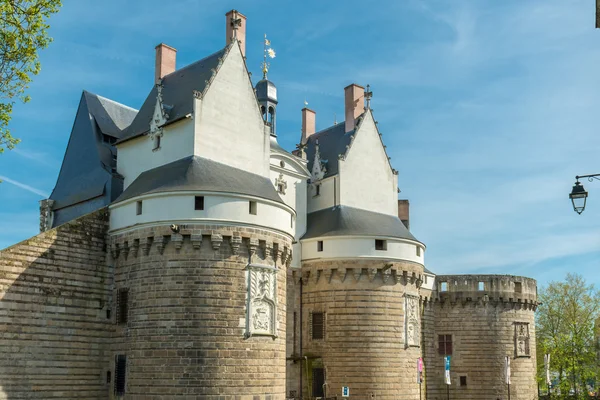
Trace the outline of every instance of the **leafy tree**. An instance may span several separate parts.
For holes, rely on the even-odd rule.
[[[20,141],[13,137],[8,129],[8,124],[11,118],[12,109],[16,101],[28,102],[30,97],[25,93],[33,76],[38,74],[40,70],[40,64],[38,58],[38,50],[46,48],[52,40],[48,35],[47,31],[49,27],[47,21],[50,16],[58,11],[61,5],[61,0],[0,0],[0,154],[5,148],[12,149]]]
[[[588,285],[583,277],[577,274],[567,274],[565,282],[552,282],[540,291],[538,299],[541,304],[538,308],[537,320],[538,369],[541,382],[544,382],[544,372],[543,355],[547,353],[551,354],[551,373],[558,381],[558,386],[553,390],[556,395],[560,392],[563,398],[587,399],[588,386],[592,385],[597,386],[596,380],[598,376],[598,362],[596,350],[596,329],[595,322],[599,316],[600,306],[600,293],[592,284]]]

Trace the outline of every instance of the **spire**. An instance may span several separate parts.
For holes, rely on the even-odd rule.
[[[315,153],[313,162],[312,175],[312,179],[311,179],[313,183],[322,179],[326,172],[326,168],[324,164],[328,161],[324,160],[326,161],[321,160],[318,138],[315,142]]]
[[[365,96],[366,102],[366,109],[370,109],[370,101],[373,95],[373,93],[370,89],[370,85],[368,84],[366,88],[364,96]]]

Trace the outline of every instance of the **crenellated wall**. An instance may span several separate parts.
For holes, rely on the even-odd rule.
[[[127,355],[127,378],[126,399],[160,399],[184,396],[206,399],[240,399],[281,400],[285,398],[286,268],[291,261],[291,237],[260,229],[199,225],[182,225],[176,234],[167,225],[135,230],[111,237],[111,250],[115,266],[114,299],[119,289],[128,289],[129,305],[127,325],[118,325],[111,352],[111,361],[118,353]]]
[[[374,398],[382,400],[417,399],[419,395],[419,388],[416,382],[416,361],[421,354],[420,301],[420,287],[423,282],[423,265],[404,261],[362,260],[351,260],[304,261],[301,275],[295,270],[295,286],[297,291],[302,287],[302,348],[305,360],[296,363],[302,365],[303,379],[303,396],[312,395],[312,369],[325,368],[326,397],[341,396],[341,386],[349,386],[353,397],[359,399]],[[325,335],[323,339],[312,339],[311,313],[325,313]]]
[[[448,390],[452,399],[473,400],[506,399],[508,395],[508,387],[505,382],[505,356],[509,356],[511,361],[511,399],[522,400],[537,399],[536,372],[535,322],[534,313],[537,306],[537,281],[526,277],[502,275],[437,275],[435,286],[437,290],[424,305],[424,327],[426,334],[424,351],[425,355],[427,400],[446,400]],[[439,335],[451,335],[452,348],[451,361],[451,384],[448,388],[444,380],[444,356],[440,351]]]

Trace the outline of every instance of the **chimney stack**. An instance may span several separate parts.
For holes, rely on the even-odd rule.
[[[160,79],[176,70],[176,49],[165,44],[162,43],[156,46],[155,71],[155,84],[159,84],[158,83]]]
[[[245,53],[246,25],[246,17],[235,9],[230,11],[226,15],[226,44],[228,45],[233,41],[234,33],[240,44],[242,56],[245,57]],[[234,32],[234,26],[237,26],[236,32]]]
[[[345,132],[349,132],[355,129],[356,118],[361,115],[364,111],[364,87],[360,86],[356,84],[351,84],[344,89],[345,93]]]
[[[398,200],[398,216],[401,221],[405,226],[406,228],[410,230],[409,217],[409,200]]]
[[[315,133],[316,129],[316,112],[306,107],[302,109],[302,134],[301,143],[306,144],[308,139],[311,135]]]

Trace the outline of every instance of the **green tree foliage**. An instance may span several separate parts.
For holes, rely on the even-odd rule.
[[[590,386],[598,386],[598,369],[596,329],[595,323],[599,315],[600,307],[600,293],[592,284],[588,285],[582,275],[568,274],[564,282],[552,282],[540,291],[538,301],[542,303],[537,309],[537,324],[538,368],[540,381],[544,383],[544,372],[543,355],[547,353],[551,355],[550,370],[554,380],[558,380],[558,387],[555,385],[553,398],[568,398],[587,399],[588,390]]]
[[[8,126],[15,101],[28,102],[30,97],[25,93],[33,76],[38,74],[40,70],[40,64],[38,58],[38,50],[46,48],[52,40],[47,33],[49,26],[47,22],[50,16],[58,11],[61,5],[61,0],[0,0],[0,154],[6,148],[11,149],[20,141],[11,135]]]

